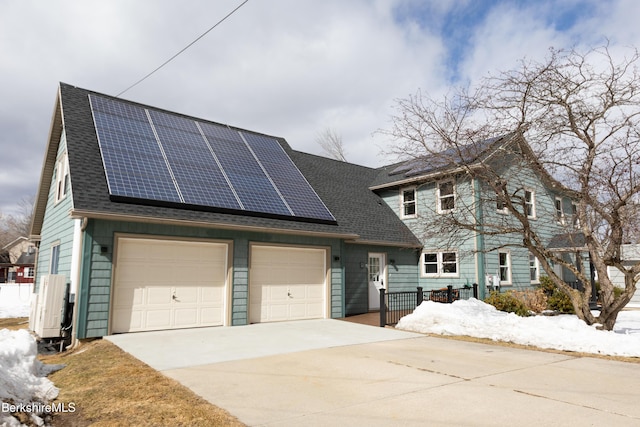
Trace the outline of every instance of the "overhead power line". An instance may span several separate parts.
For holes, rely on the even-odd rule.
[[[119,97],[126,92],[132,88],[136,86],[145,80],[158,71],[177,57],[197,42],[214,29],[232,15],[250,0],[245,0],[239,5],[206,31],[182,49],[155,69],[128,87],[116,95],[116,97]]]

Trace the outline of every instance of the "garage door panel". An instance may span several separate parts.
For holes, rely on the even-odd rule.
[[[163,304],[161,305],[171,304],[172,300],[172,293],[170,287],[162,287],[154,286],[145,288],[146,298],[144,298],[143,304],[150,305],[154,305]]]
[[[118,242],[116,267],[115,271],[112,316],[112,333],[202,326],[223,325],[225,320],[227,265],[228,244],[224,243],[182,241],[136,238],[120,238]]]
[[[170,327],[172,323],[172,314],[170,308],[158,310],[147,310],[144,312],[145,316],[145,323],[144,327],[149,328],[162,329],[166,329]]]
[[[175,319],[174,320],[174,325],[178,327],[183,327],[196,326],[198,323],[198,314],[197,310],[189,309],[176,309],[174,312]]]
[[[301,319],[320,318],[326,316],[327,271],[326,260],[326,250],[322,248],[307,248],[252,245],[250,259],[250,323]]]
[[[216,324],[219,320],[223,313],[222,309],[218,307],[212,307],[210,308],[202,308],[199,310],[201,322],[206,326],[212,326]]]

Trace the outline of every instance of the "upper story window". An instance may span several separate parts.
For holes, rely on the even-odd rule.
[[[67,193],[69,177],[67,155],[65,154],[56,162],[55,177],[55,202],[57,203],[65,197]]]
[[[499,251],[498,256],[499,254],[499,269],[500,285],[508,285],[512,283],[511,276],[511,259],[510,252],[506,251]]]
[[[508,210],[505,195],[504,197],[504,192],[506,192],[506,181],[499,180],[495,183],[496,189],[495,187],[496,201],[496,209],[498,213],[508,214]]]
[[[535,218],[536,216],[535,201],[535,194],[533,190],[525,190],[524,195],[525,198],[524,203],[526,214],[528,218]]]
[[[459,277],[458,253],[454,251],[438,252],[423,252],[422,259],[421,277]]]
[[[559,223],[564,224],[565,218],[564,220],[564,215],[562,199],[560,197],[556,197],[555,199],[555,203],[556,221]]]
[[[540,281],[540,273],[539,262],[535,255],[534,255],[530,253],[529,256],[530,281],[533,284],[538,284]]]
[[[580,222],[578,214],[578,207],[576,203],[572,203],[571,205],[572,211],[572,221],[573,225],[575,228],[579,228],[580,226]]]
[[[437,209],[438,213],[446,213],[451,211],[455,209],[455,185],[454,180],[449,180],[445,181],[442,181],[437,184]]]
[[[417,193],[415,187],[410,187],[408,188],[402,188],[400,191],[401,207],[400,205],[401,213],[401,218],[415,218],[417,215]]]

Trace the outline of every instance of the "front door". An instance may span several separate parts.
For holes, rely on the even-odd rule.
[[[385,253],[369,253],[368,268],[369,311],[380,310],[380,289],[386,288],[386,260]]]

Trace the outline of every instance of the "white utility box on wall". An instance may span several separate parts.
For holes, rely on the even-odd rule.
[[[29,324],[31,329],[41,338],[51,338],[60,337],[61,322],[64,310],[64,301],[66,289],[66,277],[63,275],[56,275],[50,274],[42,277],[37,295],[32,302],[36,306],[31,308],[31,318]]]

